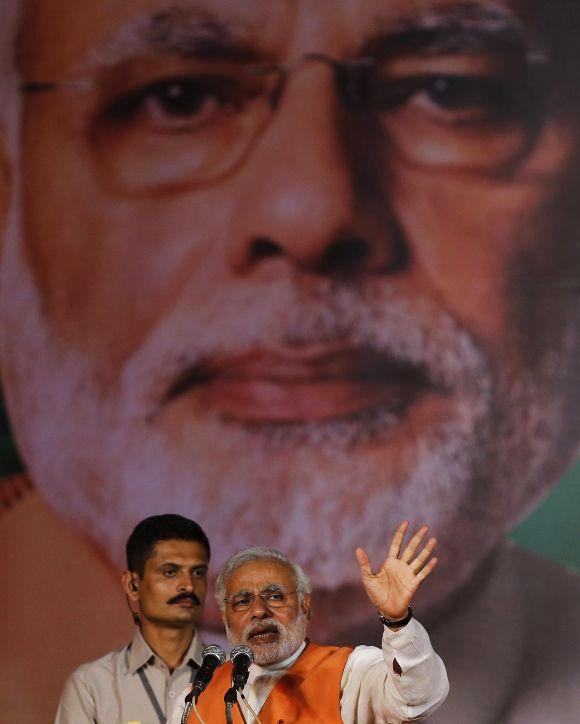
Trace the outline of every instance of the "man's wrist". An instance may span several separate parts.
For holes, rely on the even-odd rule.
[[[381,611],[378,611],[379,617],[384,626],[390,629],[401,628],[407,625],[412,618],[413,614],[411,606],[408,606],[408,608],[406,616],[400,619],[392,619],[385,617]]]

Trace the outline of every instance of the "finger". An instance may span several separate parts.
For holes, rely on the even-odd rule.
[[[364,549],[360,547],[358,547],[355,552],[362,576],[373,576],[369,557]]]
[[[420,527],[410,540],[403,552],[401,556],[401,560],[408,563],[413,557],[417,549],[424,538],[428,531],[428,526],[425,525]]]
[[[388,555],[387,558],[398,558],[401,548],[404,536],[407,530],[409,523],[408,521],[404,521],[399,524],[390,544]]]
[[[420,570],[416,577],[416,578],[420,583],[425,580],[425,579],[433,570],[436,566],[438,562],[437,557],[434,557]]]
[[[416,573],[420,571],[429,557],[430,557],[437,543],[437,538],[431,537],[419,555],[410,563],[412,570]]]

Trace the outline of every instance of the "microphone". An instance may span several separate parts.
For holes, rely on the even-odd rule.
[[[230,656],[231,661],[233,665],[233,688],[236,690],[242,690],[246,683],[249,673],[249,668],[255,658],[252,651],[247,645],[238,645],[232,649]]]
[[[210,682],[216,669],[224,663],[226,659],[226,655],[224,650],[221,646],[213,644],[205,647],[202,653],[203,660],[201,665],[196,674],[191,692],[186,697],[186,702],[191,702],[194,697],[196,702],[199,696],[205,689]]]

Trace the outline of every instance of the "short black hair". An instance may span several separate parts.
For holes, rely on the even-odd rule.
[[[126,549],[127,567],[129,571],[136,572],[141,578],[144,574],[146,561],[153,555],[154,547],[159,541],[172,540],[185,540],[199,543],[205,550],[209,561],[211,554],[209,540],[200,525],[194,521],[177,514],[164,514],[149,517],[138,523],[127,540]]]

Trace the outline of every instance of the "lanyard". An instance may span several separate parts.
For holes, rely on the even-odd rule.
[[[152,705],[159,720],[160,724],[166,724],[166,716],[153,690],[144,670],[146,665],[144,665],[137,672],[144,688]],[[191,668],[190,684],[194,682],[197,667],[190,662],[187,663]]]

